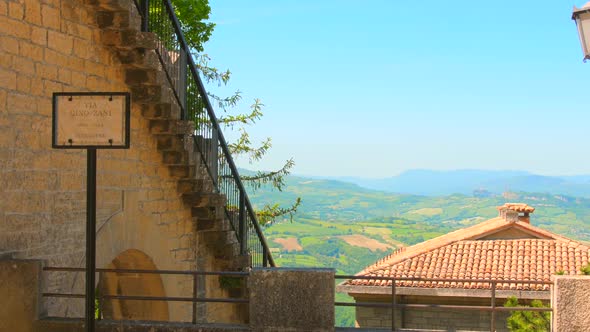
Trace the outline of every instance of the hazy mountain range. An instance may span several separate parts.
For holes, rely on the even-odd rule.
[[[524,171],[459,170],[446,171],[426,170],[408,170],[397,176],[385,178],[337,177],[321,177],[305,176],[307,177],[329,179],[352,183],[368,189],[397,193],[417,195],[435,196],[457,194],[471,195],[476,191],[483,193],[500,194],[507,191],[514,192],[530,192],[560,194],[585,197],[590,197],[590,175],[562,176],[543,176]]]

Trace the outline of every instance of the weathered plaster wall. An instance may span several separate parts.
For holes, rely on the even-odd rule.
[[[292,331],[327,332],[334,331],[334,297],[335,289],[333,269],[273,268],[275,269],[254,269],[249,280],[250,294],[250,323],[252,330],[257,332]]]
[[[590,330],[590,300],[590,276],[555,276],[552,305],[554,309],[553,328],[553,332],[587,331]]]
[[[121,67],[111,50],[101,45],[102,34],[96,23],[96,13],[81,0],[0,0],[0,256],[23,259],[28,258],[45,259],[50,266],[84,266],[85,216],[85,179],[86,151],[70,150],[55,150],[51,148],[51,98],[53,92],[70,91],[127,91]],[[142,118],[140,106],[132,103],[131,128],[131,148],[127,150],[98,150],[98,170],[97,267],[105,267],[122,252],[131,248],[140,250],[150,257],[159,269],[194,269],[195,250],[190,209],[184,206],[176,190],[177,182],[171,177],[153,138],[150,134],[148,121]],[[82,291],[84,280],[82,274],[51,273],[46,289],[53,291]],[[187,278],[167,277],[163,279],[167,296],[191,293],[192,281]],[[66,306],[64,301],[51,300],[49,314],[79,315],[82,311],[81,300]],[[175,304],[170,309],[172,319],[185,319],[189,304]]]

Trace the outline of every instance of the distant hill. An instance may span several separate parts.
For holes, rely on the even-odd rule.
[[[586,241],[590,241],[590,198],[563,194],[537,191],[537,192],[512,191],[504,195],[500,194],[482,195],[469,190],[468,192],[434,196],[403,194],[365,188],[355,184],[336,180],[288,176],[282,193],[265,186],[250,194],[251,201],[256,206],[271,204],[289,205],[298,197],[302,197],[302,204],[296,217],[323,221],[348,222],[382,221],[388,218],[395,218],[417,222],[426,222],[445,227],[456,228],[498,215],[495,207],[508,202],[523,202],[537,208],[532,219],[536,224],[564,235]],[[536,179],[534,175],[521,177],[515,176],[522,184],[532,188],[534,184],[540,189],[550,190],[552,184],[560,183],[558,178]],[[487,190],[495,190],[490,184]]]
[[[292,223],[288,219],[263,228],[274,258],[279,266],[306,267],[333,267],[341,274],[354,274],[399,247],[411,245],[497,216],[496,207],[510,201],[527,203],[537,209],[531,217],[531,223],[548,230],[582,241],[590,241],[590,199],[568,195],[549,193],[512,192],[505,196],[496,194],[484,195],[485,191],[479,191],[476,196],[466,187],[455,186],[466,193],[433,196],[405,194],[369,189],[353,183],[329,179],[287,176],[285,189],[281,193],[266,186],[250,193],[250,199],[255,207],[278,203],[284,205],[291,204],[296,197],[302,197],[302,204]],[[564,187],[559,178],[538,179],[533,175],[521,172],[510,173],[512,183],[521,183],[525,186],[548,189]],[[336,314],[337,326],[354,326],[354,310],[350,308],[338,308]],[[443,187],[448,183],[444,175],[434,175],[427,181],[420,180],[417,172],[404,178],[419,182],[426,190],[429,183]],[[461,172],[452,174],[456,182],[469,178],[472,184],[476,182],[477,171],[470,171],[468,176],[462,176]],[[562,180],[568,183],[587,185],[587,178],[581,177]],[[493,183],[497,177],[489,176],[482,183],[489,182],[488,190],[494,190],[493,184],[502,189],[502,185]],[[338,301],[351,301],[346,295],[337,294]]]
[[[447,171],[425,170],[408,170],[397,176],[387,178],[377,179],[354,177],[325,177],[330,179],[353,183],[365,188],[396,193],[432,196],[459,194],[470,195],[476,190],[485,190],[493,193],[500,194],[506,191],[550,193],[584,197],[590,197],[590,175],[566,176],[545,176],[533,174],[525,171],[500,171],[478,170],[457,170]]]

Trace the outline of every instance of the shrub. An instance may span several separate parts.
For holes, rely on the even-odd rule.
[[[550,331],[550,312],[518,311],[513,311],[507,320],[507,327],[512,332],[546,332]],[[513,307],[524,306],[519,304],[517,297],[510,297],[504,305],[504,307]],[[530,307],[539,308],[547,307],[539,300],[533,300]]]

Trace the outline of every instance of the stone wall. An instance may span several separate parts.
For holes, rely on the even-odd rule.
[[[555,276],[552,302],[554,311],[553,332],[587,331],[590,329],[590,298],[590,276]]]
[[[327,332],[334,331],[334,269],[281,269],[254,269],[249,277],[250,325],[236,324],[200,324],[169,322],[149,322],[137,317],[133,320],[96,320],[97,331],[159,332],[184,331],[188,332],[195,331],[209,332],[220,331],[290,331]],[[0,259],[0,298],[10,301],[11,305],[0,306],[0,331],[23,332],[42,332],[85,331],[82,318],[69,318],[45,317],[42,312],[40,286],[43,281],[41,277],[42,260],[24,260]]]
[[[40,308],[38,302],[41,268],[41,264],[39,261],[9,260],[0,260],[0,298],[6,302],[0,308],[0,331],[23,332],[32,332],[36,331],[33,325],[37,317],[40,313]]]
[[[128,91],[120,64],[111,50],[102,44],[103,33],[97,24],[97,12],[82,1],[74,0],[0,0],[0,256],[21,259],[34,258],[46,260],[50,266],[84,266],[86,153],[81,150],[56,150],[51,148],[51,125],[52,93],[66,91]],[[177,191],[177,183],[163,163],[154,138],[150,133],[149,122],[141,116],[142,109],[132,101],[131,120],[131,148],[127,150],[98,150],[98,167],[97,267],[107,267],[119,255],[130,249],[142,251],[158,269],[195,269],[195,239],[190,208],[185,207]],[[78,292],[83,290],[84,279],[82,274],[50,273],[46,287],[51,291]],[[163,281],[167,296],[191,293],[192,282],[191,278],[165,277]],[[81,314],[81,300],[67,306],[64,301],[51,300],[48,314],[74,316]],[[173,304],[169,310],[171,319],[185,320],[189,304]]]
[[[252,331],[246,326],[241,326],[225,324],[204,324],[173,323],[139,322],[125,321],[119,322],[97,321],[96,328],[96,332],[110,332],[114,331],[121,332],[245,332]],[[86,332],[81,320],[76,321],[64,319],[47,319],[42,321],[36,322],[35,327],[35,332]]]
[[[396,328],[441,330],[450,331],[489,331],[491,318],[490,313],[481,311],[422,309],[409,308],[396,310],[395,316],[396,322]],[[392,310],[387,308],[356,307],[356,326],[367,328],[391,328]],[[472,305],[490,306],[490,299],[465,298],[426,297],[407,296],[398,296],[397,303],[461,305]],[[496,328],[497,332],[507,331],[506,320],[509,314],[502,312],[496,312]],[[390,303],[392,297],[376,296],[368,297],[355,297],[356,302],[375,302]],[[498,299],[497,305],[502,307],[504,299]]]
[[[250,326],[254,332],[295,332],[299,331],[318,332],[333,332],[335,320],[334,301],[335,288],[334,279],[335,271],[331,269],[293,268],[266,268],[253,270],[249,279],[250,297]]]

